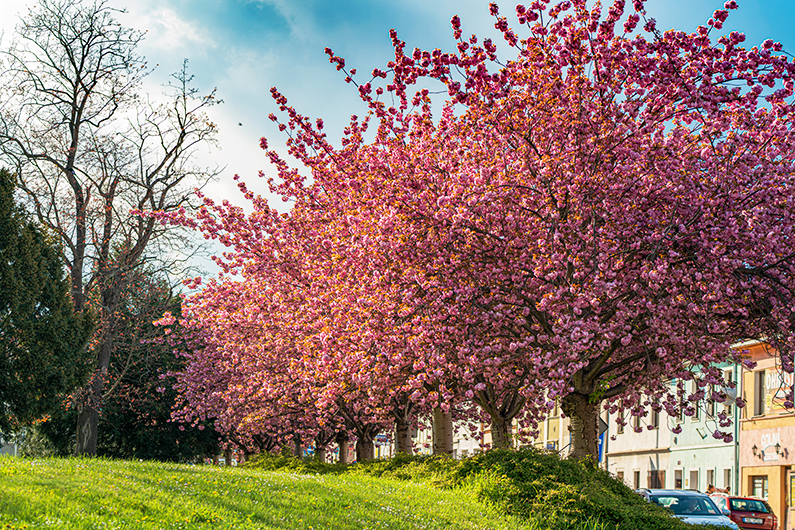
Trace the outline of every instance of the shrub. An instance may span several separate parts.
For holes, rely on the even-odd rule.
[[[609,473],[588,463],[562,459],[557,455],[530,449],[521,451],[494,450],[466,459],[450,479],[453,485],[474,482],[482,500],[496,506],[504,513],[537,519],[551,530],[581,528],[589,521],[600,523],[606,528],[621,530],[683,530],[691,527],[673,516],[666,510],[656,505],[651,504]]]
[[[588,463],[562,459],[555,453],[527,450],[491,450],[463,460],[455,460],[446,456],[399,455],[389,460],[379,460],[347,466],[343,464],[328,464],[279,455],[262,455],[244,465],[266,470],[279,470],[311,474],[334,473],[364,474],[379,477],[430,483],[445,489],[466,488],[475,492],[480,500],[493,506],[501,513],[525,518],[537,523],[540,530],[685,530],[695,528],[674,517],[666,510],[647,501],[609,473]],[[710,526],[699,526],[698,530],[709,530]]]

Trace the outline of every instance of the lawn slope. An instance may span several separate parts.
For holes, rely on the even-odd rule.
[[[115,529],[388,529],[421,529],[534,530],[536,526],[511,517],[498,515],[494,509],[482,503],[466,488],[440,490],[429,484],[360,474],[334,474],[312,475],[279,471],[141,462],[75,459],[51,459],[29,460],[6,457],[0,459],[0,528]]]

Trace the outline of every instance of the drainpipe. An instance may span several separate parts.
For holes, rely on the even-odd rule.
[[[740,465],[740,449],[739,445],[740,433],[740,425],[741,409],[734,404],[734,437],[735,459],[734,485],[733,492],[734,495],[741,495],[740,486],[740,476],[741,472]],[[743,387],[744,379],[742,371],[742,367],[739,363],[735,363],[735,371],[738,372],[735,376],[737,395],[737,397],[743,397]]]
[[[609,472],[609,461],[608,454],[610,434],[609,435],[610,427],[610,420],[611,420],[609,412],[607,414],[607,421],[608,427],[604,434],[603,446],[602,450],[604,461],[604,469]]]

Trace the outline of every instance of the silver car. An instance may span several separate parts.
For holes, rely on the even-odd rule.
[[[689,490],[644,489],[636,491],[648,500],[669,510],[677,517],[690,524],[711,524],[717,526],[722,526],[734,530],[740,529],[728,516],[728,510],[720,510],[707,495],[696,491]]]

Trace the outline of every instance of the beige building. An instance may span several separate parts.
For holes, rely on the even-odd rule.
[[[569,424],[569,419],[561,416],[560,409],[557,403],[554,408],[545,420],[541,421],[539,425],[539,432],[537,437],[527,440],[523,440],[521,436],[516,437],[517,446],[531,446],[537,449],[541,449],[558,452],[563,457],[568,455],[570,446],[569,441],[570,437],[568,428]]]
[[[673,488],[675,477],[668,476],[671,448],[671,431],[667,423],[668,417],[664,412],[650,414],[645,419],[632,419],[622,429],[615,424],[615,416],[608,415],[606,420],[609,426],[610,436],[606,438],[603,462],[605,469],[623,480],[632,489],[647,488]],[[635,425],[643,429],[640,433],[634,431]]]

